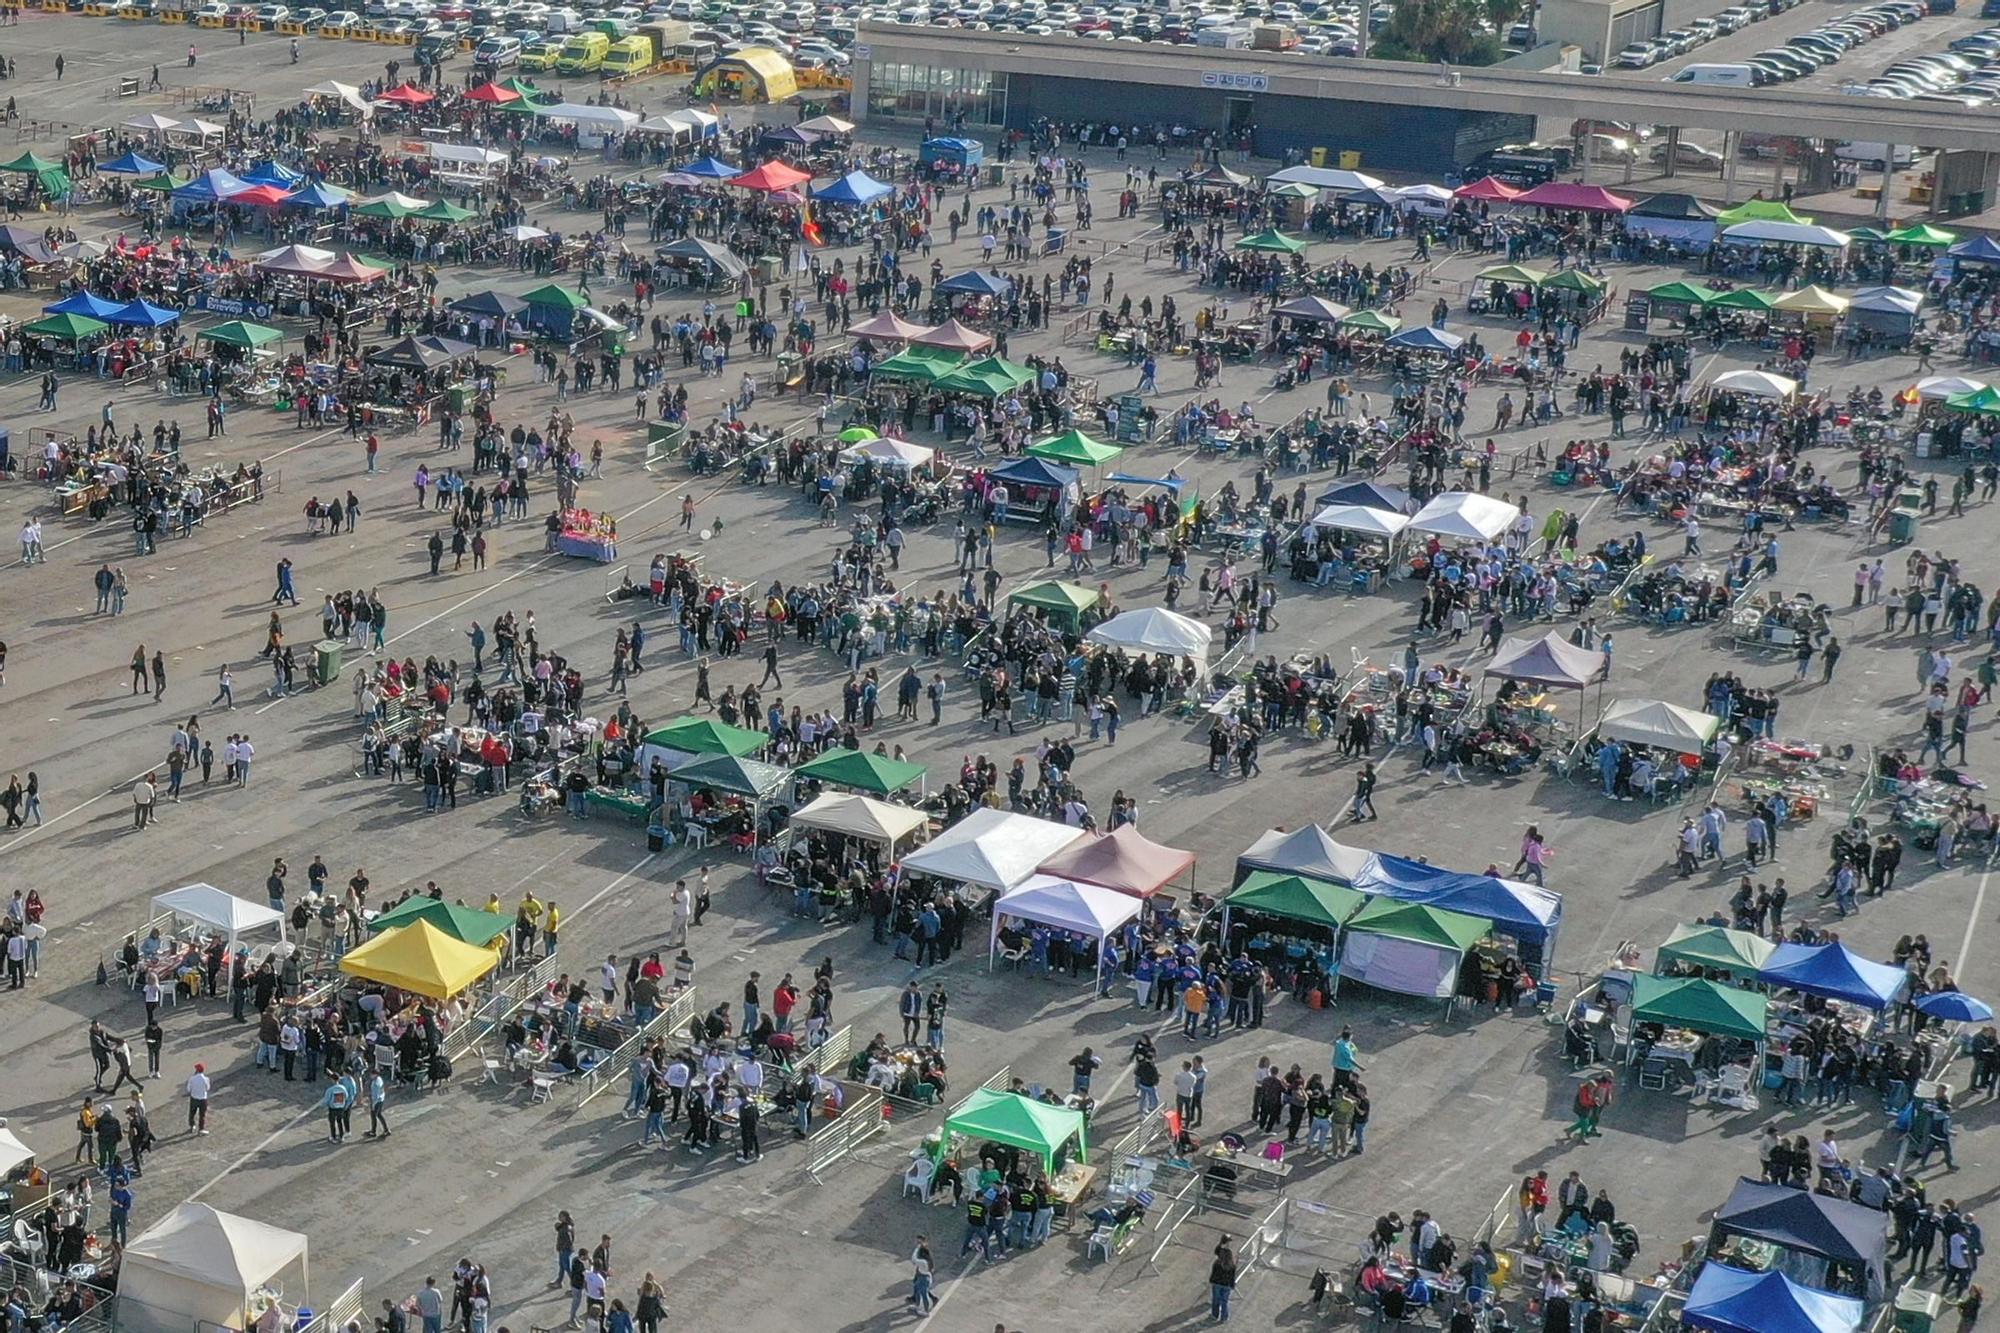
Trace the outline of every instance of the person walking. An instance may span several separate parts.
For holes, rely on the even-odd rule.
[[[931,1291],[933,1276],[933,1263],[927,1236],[919,1235],[910,1258],[913,1267],[910,1299],[919,1315],[928,1315],[933,1307]]]
[[[209,1135],[208,1120],[208,1108],[212,1087],[211,1081],[206,1074],[204,1064],[196,1063],[192,1074],[185,1084],[185,1090],[188,1101],[188,1133],[204,1136]]]

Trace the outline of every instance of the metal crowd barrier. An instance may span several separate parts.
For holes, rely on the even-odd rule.
[[[884,1099],[879,1090],[867,1089],[847,1103],[839,1115],[826,1123],[807,1140],[809,1157],[805,1174],[816,1184],[821,1184],[823,1173],[848,1156],[863,1142],[887,1131],[888,1121],[883,1117]]]
[[[670,1032],[694,1013],[696,988],[691,985],[682,990],[665,1009],[661,1010],[651,1021],[638,1027],[631,1037],[574,1082],[579,1092],[576,1104],[578,1109],[587,1104],[608,1087],[616,1086],[651,1041],[662,1032]]]

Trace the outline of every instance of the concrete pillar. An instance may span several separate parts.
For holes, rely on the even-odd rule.
[[[1886,146],[1881,174],[1881,188],[1876,202],[1875,215],[1878,220],[1886,221],[1889,216],[1895,166],[1896,145],[1892,144]]]
[[[1722,149],[1724,158],[1723,173],[1723,192],[1725,205],[1732,205],[1735,201],[1734,194],[1738,161],[1740,154],[1740,131],[1725,131]]]
[[[1587,133],[1582,138],[1582,151],[1579,157],[1579,172],[1578,179],[1580,183],[1588,183],[1590,179],[1590,172],[1594,150],[1594,136]]]
[[[1663,175],[1671,180],[1677,173],[1677,150],[1680,140],[1680,129],[1676,127],[1668,127],[1666,134],[1666,143],[1667,149],[1664,159]]]

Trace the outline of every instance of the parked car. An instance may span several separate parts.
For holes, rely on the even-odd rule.
[[[1649,155],[1654,164],[1665,165],[1669,148],[1673,148],[1673,159],[1676,169],[1704,170],[1720,172],[1725,164],[1722,155],[1718,152],[1685,141],[1671,145],[1664,142],[1654,145]]]

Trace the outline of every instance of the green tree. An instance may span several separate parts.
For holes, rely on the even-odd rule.
[[[1383,38],[1371,54],[1391,59],[1445,62],[1466,65],[1490,64],[1499,58],[1500,45],[1496,36],[1479,25],[1489,18],[1488,4],[1509,4],[1514,0],[1397,0]]]

